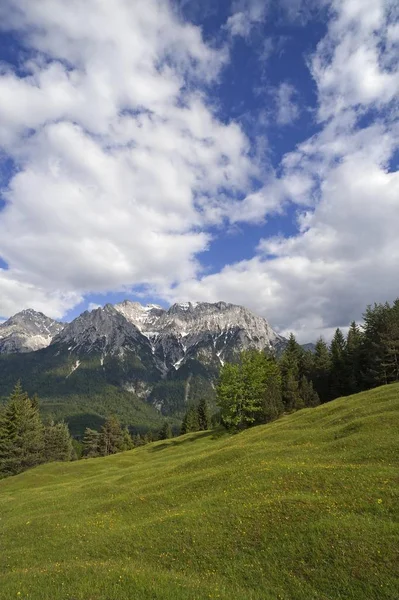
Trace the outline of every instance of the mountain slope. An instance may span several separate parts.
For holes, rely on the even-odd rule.
[[[44,315],[45,314],[28,309],[18,313],[0,325],[0,353],[31,352],[48,346],[56,335],[62,331],[64,325]]]
[[[207,432],[156,443],[119,455],[75,463],[46,465],[0,482],[0,533],[3,559],[0,569],[0,599],[60,600],[69,597],[78,600],[201,600],[207,598],[254,600],[362,600],[366,599],[396,600],[399,571],[397,556],[398,527],[399,383],[331,402],[315,409],[307,409],[234,436]]]
[[[74,435],[81,433],[86,421],[87,427],[113,411],[129,425],[158,427],[164,417],[180,419],[189,405],[205,395],[212,402],[215,397],[214,387],[221,366],[225,360],[235,360],[243,349],[252,348],[274,350],[284,343],[284,338],[275,333],[266,320],[241,307],[222,302],[175,304],[167,310],[155,305],[143,306],[138,303],[126,301],[114,306],[110,304],[92,311],[86,311],[70,323],[60,326],[48,347],[26,354],[11,353],[0,356],[0,398],[8,395],[18,378],[30,393],[37,393],[42,401],[42,410],[54,418],[66,418]],[[76,417],[79,423],[79,429],[75,428]]]

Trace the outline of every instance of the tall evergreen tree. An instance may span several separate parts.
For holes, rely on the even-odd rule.
[[[372,387],[388,383],[389,379],[385,362],[386,356],[386,345],[384,337],[389,331],[389,319],[390,305],[386,303],[384,304],[376,304],[372,307],[368,306],[364,315],[364,332],[362,354],[363,385],[366,389]]]
[[[25,470],[30,467],[38,465],[44,461],[44,431],[37,406],[30,399],[23,389],[19,381],[13,391],[5,408],[2,419],[0,441],[0,471],[4,474],[16,474]]]
[[[306,351],[301,348],[301,351],[299,359],[299,375],[300,379],[305,376],[309,381],[312,376],[314,365],[314,356],[312,350],[306,350]]]
[[[121,447],[122,451],[126,451],[130,450],[134,448],[134,443],[131,435],[127,427],[122,428],[122,440]]]
[[[312,379],[314,387],[322,403],[331,400],[330,383],[331,360],[328,347],[325,341],[321,337],[316,343],[314,355],[314,363]]]
[[[57,461],[67,461],[71,460],[74,453],[74,451],[70,434],[67,424],[63,422],[57,423],[52,422],[49,425],[45,427],[44,434],[44,456],[46,462]]]
[[[284,406],[282,396],[282,385],[280,369],[278,365],[274,359],[270,358],[268,361],[268,370],[259,417],[259,423],[267,423],[274,420],[284,412]]]
[[[330,346],[331,363],[330,374],[330,394],[331,398],[336,398],[347,394],[349,385],[348,380],[348,373],[346,341],[342,332],[338,327],[336,330]]]
[[[160,431],[159,430],[158,439],[161,440],[166,440],[172,438],[172,430],[170,424],[166,421],[165,421]]]
[[[83,444],[83,452],[84,456],[88,458],[92,458],[96,457],[100,455],[100,433],[97,431],[87,427],[84,433]]]
[[[199,402],[197,410],[198,416],[198,420],[199,430],[204,431],[209,429],[211,422],[211,418],[209,409],[208,404],[205,398],[201,398]]]
[[[190,432],[195,432],[199,430],[198,413],[195,407],[191,405],[188,409],[187,414],[187,431]]]
[[[117,453],[123,450],[123,434],[121,425],[117,417],[112,415],[107,418],[100,432],[99,447],[100,455],[105,456]]]
[[[386,329],[381,335],[381,339],[384,346],[384,356],[382,366],[386,374],[386,379],[388,383],[399,381],[399,299],[397,299],[389,309],[386,322]]]
[[[296,340],[294,334],[291,333],[286,347],[280,360],[280,367],[282,379],[282,397],[285,409],[289,411],[294,409],[300,402],[299,389],[299,382],[301,374],[300,368],[304,357],[304,352]]]
[[[285,410],[290,411],[302,407],[300,398],[298,377],[295,375],[293,370],[288,370],[283,377],[283,392],[282,396]]]
[[[310,381],[304,376],[303,376],[300,383],[299,392],[301,400],[300,405],[296,408],[311,407],[319,406],[320,402],[317,392],[314,390],[312,381]]]
[[[362,333],[354,320],[350,326],[347,336],[346,343],[346,353],[345,358],[347,373],[347,390],[349,394],[354,394],[362,390]]]

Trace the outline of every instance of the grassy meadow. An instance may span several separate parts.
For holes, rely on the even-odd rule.
[[[232,436],[222,432],[198,433],[151,444],[119,455],[76,462],[48,464],[0,482],[0,599],[58,600],[339,600],[397,600],[399,596],[399,384],[395,384],[285,416],[273,423]]]

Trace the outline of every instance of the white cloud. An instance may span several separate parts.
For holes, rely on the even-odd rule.
[[[397,31],[383,0],[335,0],[329,4],[332,16],[326,35],[308,62],[317,87],[320,131],[286,155],[276,171],[266,164],[261,169],[250,161],[248,141],[237,124],[218,121],[204,91],[211,80],[215,81],[228,56],[204,43],[197,28],[180,23],[163,1],[147,0],[140,2],[93,0],[86,2],[54,0],[4,0],[0,7],[0,27],[15,27],[34,51],[25,76],[4,69],[0,76],[0,145],[19,167],[3,195],[8,203],[0,214],[0,253],[11,269],[0,271],[0,314],[6,316],[27,305],[57,317],[88,293],[127,289],[135,285],[148,286],[154,295],[170,300],[228,300],[251,307],[284,332],[293,328],[304,342],[348,324],[370,302],[392,299],[397,295],[399,176],[389,168],[399,139],[393,103],[399,89],[396,67]],[[209,225],[246,222],[255,224],[282,212],[288,205],[297,207],[298,235],[262,240],[252,259],[225,266],[219,273],[204,276],[195,256],[210,245]],[[232,16],[244,14],[229,23],[232,35],[243,35],[266,16],[267,3],[236,3]],[[280,122],[296,119],[296,97],[290,91]],[[262,174],[264,185],[256,192],[251,188],[251,178]]]
[[[0,315],[7,317],[22,309],[29,307],[44,313],[53,318],[61,318],[65,312],[82,301],[82,297],[78,293],[72,292],[63,292],[56,289],[49,290],[18,280],[12,276],[10,272],[5,270],[0,269],[0,286],[1,294]]]
[[[375,106],[380,108],[393,100],[397,95],[399,87],[399,72],[397,66],[397,47],[388,43],[395,31],[394,26],[391,22],[391,13],[388,0],[335,0],[332,5],[333,15],[327,35],[320,43],[311,63],[312,72],[318,87],[319,95],[319,116],[322,121],[330,118],[349,108]]]
[[[326,37],[319,45],[311,61],[318,87],[319,117],[326,121],[318,134],[300,144],[296,150],[286,155],[280,165],[281,175],[272,174],[260,192],[248,195],[240,206],[235,206],[232,214],[255,223],[290,202],[298,206],[298,234],[291,237],[281,237],[261,240],[256,254],[252,259],[225,266],[220,272],[180,284],[169,296],[175,300],[193,299],[213,301],[223,298],[245,305],[264,315],[283,333],[293,329],[302,342],[316,339],[321,333],[329,338],[337,326],[345,327],[354,318],[359,320],[366,305],[375,301],[393,300],[398,294],[399,239],[397,233],[399,218],[399,172],[390,170],[390,161],[398,147],[399,131],[393,106],[385,110],[398,90],[397,71],[384,67],[389,57],[380,55],[381,42],[389,30],[391,38],[395,37],[384,2],[375,0],[366,4],[354,0],[340,1],[334,2],[335,15],[330,24]],[[369,115],[362,127],[358,120],[371,108],[380,110],[374,118]],[[360,69],[359,56],[367,58]]]
[[[296,97],[298,96],[294,86],[286,82],[282,82],[278,87],[275,94],[276,110],[276,122],[280,125],[289,125],[296,121],[299,116],[300,112],[299,106]]]
[[[233,37],[238,36],[248,38],[252,29],[255,25],[264,21],[268,12],[269,4],[268,0],[238,0],[232,3],[232,14],[228,19],[225,26],[229,33]]]
[[[156,0],[128,1],[89,0],[83,4],[76,0],[66,3],[61,0],[5,0],[0,7],[0,27],[17,31],[30,51],[30,59],[24,64],[25,74],[4,68],[0,75],[0,148],[17,164],[17,172],[2,195],[8,204],[0,213],[0,255],[8,264],[7,279],[17,282],[0,301],[0,313],[5,315],[48,298],[48,312],[59,314],[86,293],[128,288],[135,285],[167,286],[196,275],[200,268],[194,255],[207,248],[210,238],[205,229],[208,222],[220,221],[225,213],[226,190],[244,191],[254,170],[248,157],[248,141],[237,124],[224,124],[217,119],[202,89],[216,78],[227,57],[225,50],[214,50],[202,40],[199,28],[180,22],[167,3]],[[52,294],[58,288],[59,305]]]

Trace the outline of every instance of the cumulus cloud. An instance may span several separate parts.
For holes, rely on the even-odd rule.
[[[382,40],[395,35],[387,3],[382,0],[370,0],[367,5],[357,0],[337,1],[333,3],[334,13],[326,37],[322,40],[310,61],[318,92],[319,118],[324,122],[320,132],[302,143],[282,160],[279,176],[272,174],[262,190],[244,199],[242,206],[247,208],[251,221],[261,220],[272,210],[278,211],[288,202],[297,206],[298,234],[291,237],[280,236],[261,240],[256,254],[252,259],[228,265],[217,273],[183,283],[173,291],[172,298],[181,300],[191,297],[208,301],[223,298],[245,305],[264,315],[283,333],[293,329],[301,341],[308,341],[322,335],[328,338],[337,326],[346,327],[352,318],[361,319],[362,311],[368,303],[395,299],[398,294],[397,288],[399,245],[397,232],[399,221],[399,173],[391,170],[391,160],[398,147],[399,130],[392,100],[399,90],[398,71],[387,67],[391,57],[381,55]],[[360,70],[359,57],[368,57]],[[370,109],[379,109],[378,113],[370,114]],[[365,115],[369,115],[364,123],[359,120]]]
[[[6,203],[0,214],[0,255],[10,267],[0,271],[0,315],[6,316],[28,305],[58,317],[89,293],[143,287],[164,300],[226,300],[245,305],[268,318],[282,333],[293,329],[304,343],[348,324],[368,303],[396,297],[399,257],[399,174],[391,168],[399,137],[395,99],[399,90],[397,64],[398,32],[389,0],[334,0],[329,3],[330,19],[326,34],[307,61],[317,91],[317,133],[288,153],[276,168],[252,159],[248,141],[240,125],[219,121],[206,93],[209,85],[217,81],[229,53],[205,43],[198,28],[181,22],[166,2],[156,1],[97,0],[63,2],[59,0],[3,0],[0,7],[0,27],[23,34],[30,58],[17,70],[3,66],[0,75],[0,148],[17,166],[2,196]],[[259,224],[288,208],[296,210],[297,235],[261,239],[252,258],[225,266],[219,273],[203,275],[197,256],[211,245],[210,226],[242,223]],[[234,5],[229,28],[232,36],[243,36],[266,17],[269,3],[244,1]],[[298,118],[298,100],[293,89],[283,82],[280,122],[282,126]],[[261,187],[253,188],[253,180],[262,181]]]
[[[196,275],[200,267],[194,256],[205,249],[211,240],[204,227],[223,216],[227,190],[244,190],[254,169],[248,157],[248,141],[238,125],[220,123],[206,98],[206,87],[216,79],[226,59],[225,50],[215,50],[203,41],[199,28],[180,21],[167,2],[117,0],[111,4],[103,0],[76,1],[48,0],[5,0],[0,7],[0,27],[23,36],[29,55],[19,70],[3,66],[0,75],[0,148],[16,164],[16,173],[1,194],[7,204],[0,214],[0,255],[8,264],[7,280],[15,280],[9,300],[0,299],[0,314],[8,314],[35,301],[29,290],[36,289],[40,298],[48,296],[48,312],[61,313],[71,303],[64,300],[90,292],[123,289],[137,285],[170,285]],[[52,295],[57,288],[59,305]],[[212,208],[206,204],[211,196]]]

